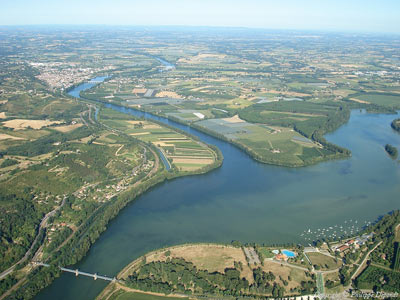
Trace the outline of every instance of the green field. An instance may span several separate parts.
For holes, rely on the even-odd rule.
[[[314,252],[310,252],[312,253],[307,253],[307,255],[311,261],[314,266],[318,266],[322,270],[331,270],[338,269],[342,264],[340,260],[334,260],[336,259],[320,253]]]
[[[361,94],[352,95],[348,96],[351,98],[355,98],[359,100],[366,101],[366,102],[378,105],[394,107],[396,108],[400,108],[400,94],[396,95],[395,94],[375,93],[365,93]]]
[[[263,256],[259,258],[263,260],[265,259],[268,258],[273,258],[275,256],[271,251],[269,248],[263,247],[258,247],[257,250],[260,256]]]
[[[289,127],[274,126],[259,124],[254,124],[242,121],[241,123],[220,122],[217,118],[194,123],[201,128],[205,129],[207,133],[213,134],[218,137],[220,136],[238,146],[256,159],[265,163],[294,167],[305,166],[323,160],[328,156],[333,156],[334,152],[324,148],[319,144],[303,136]]]

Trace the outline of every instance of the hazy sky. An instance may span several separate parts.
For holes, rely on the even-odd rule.
[[[400,0],[67,0],[0,0],[0,25],[53,24],[98,24],[121,25],[159,25],[226,26],[255,27],[277,29],[308,29],[323,30],[385,32],[400,33]]]

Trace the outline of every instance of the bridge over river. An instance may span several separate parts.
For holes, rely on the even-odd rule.
[[[63,267],[59,267],[61,271],[72,273],[76,275],[76,276],[80,275],[94,278],[94,280],[100,279],[108,281],[112,281],[114,282],[119,281],[114,277],[112,278],[107,276],[99,275],[96,273],[93,274],[91,273],[80,271],[77,269],[71,269]],[[36,265],[46,267],[51,267],[49,266],[51,265],[40,262],[32,262]]]

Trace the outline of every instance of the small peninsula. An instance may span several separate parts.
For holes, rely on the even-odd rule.
[[[186,244],[156,250],[139,257],[124,268],[113,282],[108,285],[97,298],[97,300],[110,299],[159,299],[185,299],[246,297],[254,298],[265,297],[299,299],[306,297],[310,299],[330,295],[346,295],[351,296],[368,291],[396,292],[400,287],[399,263],[400,259],[400,212],[396,211],[387,215],[354,236],[343,237],[337,240],[319,240],[306,247],[301,245],[269,246],[254,244],[242,244],[236,240],[229,244]],[[386,277],[385,283],[377,281],[376,277]]]

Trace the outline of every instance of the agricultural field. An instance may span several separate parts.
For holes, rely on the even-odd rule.
[[[357,101],[363,103],[373,104],[378,105],[393,107],[393,108],[398,109],[400,108],[400,93],[375,93],[371,92],[369,93],[358,93],[353,95],[349,95],[350,100]]]
[[[324,160],[349,157],[350,151],[328,143],[323,139],[323,135],[336,129],[349,119],[350,109],[359,107],[375,111],[393,112],[399,108],[399,88],[394,69],[388,67],[393,61],[389,58],[379,59],[378,51],[391,51],[381,49],[369,54],[359,48],[346,48],[350,56],[346,57],[335,51],[347,45],[338,43],[338,48],[322,59],[323,43],[309,41],[312,48],[303,49],[301,44],[280,50],[261,38],[256,48],[245,44],[229,44],[219,50],[189,39],[190,43],[183,45],[169,44],[165,47],[147,49],[139,54],[133,52],[130,64],[124,69],[119,69],[103,84],[83,93],[84,97],[136,108],[180,122],[202,127],[209,133],[228,140],[261,162],[293,167],[311,165]],[[214,126],[216,122],[224,123],[224,119],[236,116],[252,124],[241,124],[240,134],[228,124]],[[376,62],[370,66],[364,55],[373,57]],[[120,57],[113,62],[123,63]],[[303,58],[307,54],[307,63]],[[270,128],[275,134],[271,136]]]
[[[279,165],[290,166],[301,166],[309,163],[315,160],[322,159],[327,152],[322,145],[307,138],[301,135],[292,128],[273,125],[260,124],[256,124],[244,121],[236,115],[235,117],[218,119],[212,119],[196,122],[196,128],[204,129],[209,133],[215,133],[223,136],[223,138],[237,145],[262,162]]]
[[[111,218],[131,199],[167,177],[206,172],[221,162],[214,149],[189,136],[157,123],[132,118],[101,108],[101,102],[131,107],[185,123],[232,143],[262,163],[293,167],[300,167],[331,159],[347,158],[351,151],[325,141],[324,135],[335,130],[347,122],[351,109],[393,113],[399,109],[400,85],[399,81],[398,38],[366,37],[316,33],[312,36],[303,33],[261,32],[186,32],[177,34],[172,28],[163,32],[116,28],[110,31],[69,29],[43,31],[39,28],[31,31],[22,29],[16,34],[6,29],[0,29],[0,126],[1,252],[0,269],[5,270],[22,258],[37,237],[38,243],[34,248],[35,258],[51,259],[56,252],[57,264],[73,264],[83,256]],[[371,255],[374,263],[390,269],[395,251],[392,239]],[[188,263],[177,261],[193,273],[192,264],[222,272],[224,265],[232,267],[232,256],[226,253],[226,262],[193,260]],[[104,82],[80,94],[85,100],[79,101],[67,94],[73,87],[97,77],[106,77]],[[305,278],[286,269],[276,281],[284,290],[299,289],[293,285],[282,287],[289,277]],[[267,294],[272,294],[272,279],[269,286],[253,286],[252,294],[261,288]],[[50,212],[54,212],[44,230],[40,230],[40,223]],[[315,263],[334,268],[333,264],[314,257]],[[311,278],[307,278],[306,289],[314,289]],[[240,273],[251,284],[253,276],[244,274]],[[232,269],[230,275],[236,280],[239,274]],[[45,278],[55,278],[54,273]],[[135,194],[128,193],[133,187]]]
[[[145,120],[127,120],[124,115],[109,109],[103,109],[100,115],[100,120],[106,125],[117,129],[146,143],[151,143],[160,150],[167,160],[171,167],[179,171],[197,171],[213,164],[216,160],[216,153],[207,146],[201,142],[156,123]]]

